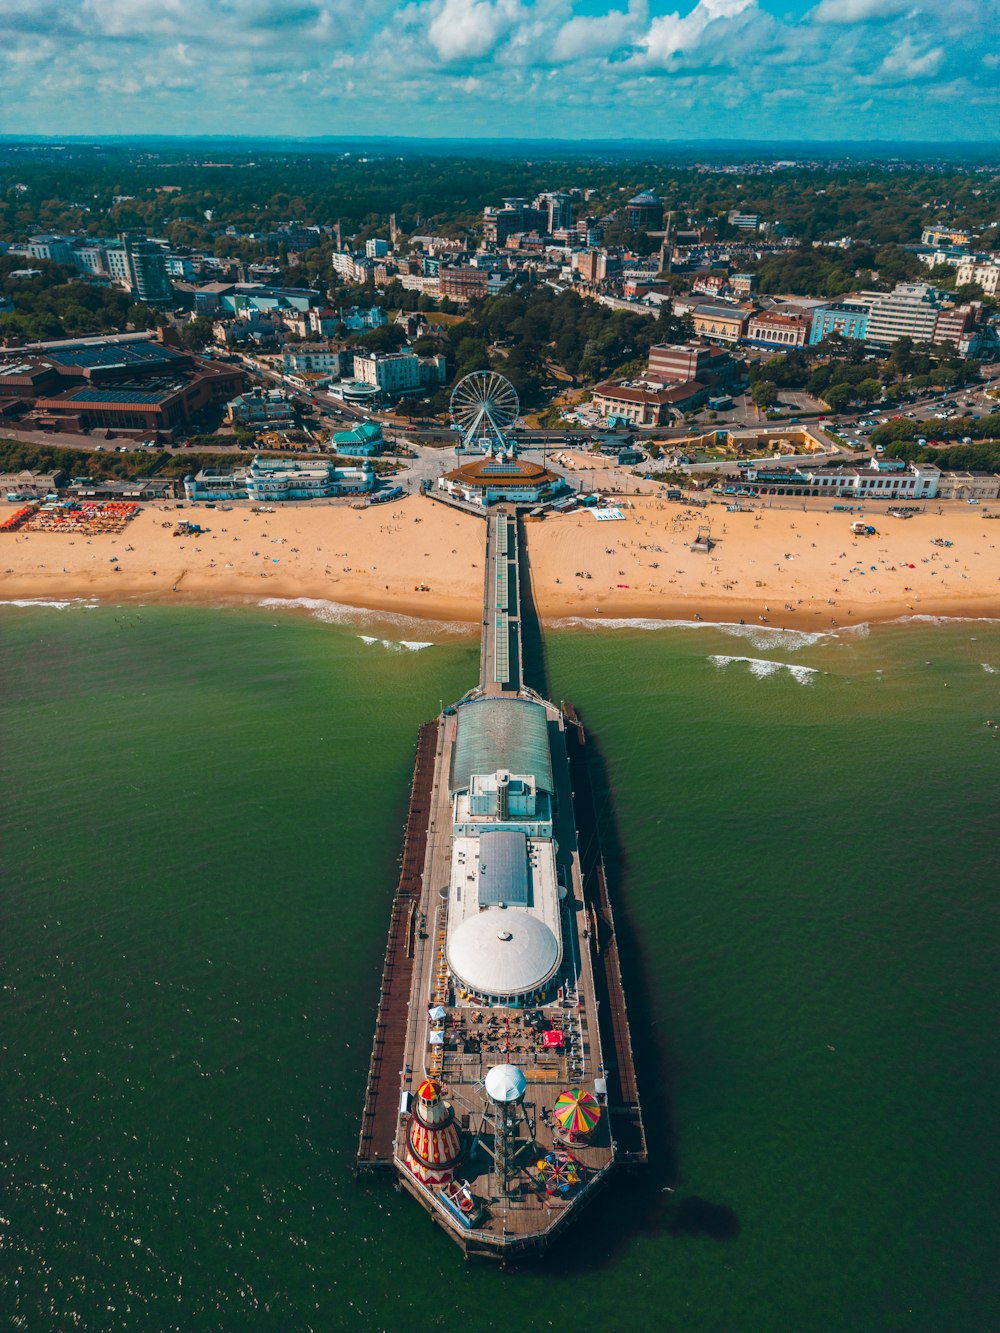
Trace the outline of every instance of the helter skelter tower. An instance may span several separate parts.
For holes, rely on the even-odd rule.
[[[443,1101],[441,1086],[434,1080],[425,1078],[417,1090],[407,1134],[406,1165],[413,1175],[426,1185],[440,1185],[452,1180],[455,1167],[462,1154],[462,1145],[452,1106]]]
[[[484,1082],[486,1095],[479,1144],[493,1160],[496,1174],[502,1183],[502,1190],[506,1194],[519,1157],[534,1144],[534,1129],[524,1104],[524,1097],[527,1085],[524,1074],[517,1066],[506,1064],[492,1067],[487,1073]],[[520,1134],[521,1125],[526,1130],[524,1137]]]

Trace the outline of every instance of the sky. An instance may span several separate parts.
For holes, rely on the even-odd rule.
[[[0,134],[97,135],[117,134],[378,135],[513,138],[979,140],[999,138],[1000,0],[621,0],[109,0],[0,0]]]

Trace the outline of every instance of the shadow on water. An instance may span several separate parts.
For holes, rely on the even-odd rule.
[[[596,735],[588,731],[586,752],[597,827],[580,829],[581,858],[584,862],[597,848],[585,845],[589,837],[599,842],[612,904],[649,1157],[647,1166],[619,1169],[586,1213],[587,1245],[581,1247],[573,1229],[581,1223],[574,1218],[541,1259],[548,1270],[570,1274],[611,1260],[634,1233],[730,1241],[740,1234],[740,1219],[728,1206],[678,1192],[680,1173],[671,1111],[670,1058],[657,1031],[657,1017],[649,994],[637,935],[622,890],[628,881],[628,862],[619,832],[607,766]],[[531,589],[531,572],[523,526],[519,524],[519,554],[521,569],[521,623],[525,681],[547,698],[550,694],[543,636]]]
[[[528,553],[523,520],[518,525],[518,557],[520,569],[520,606],[521,636],[524,684],[535,690],[544,698],[549,698],[547,668],[544,641],[533,597],[530,558]]]
[[[728,1206],[678,1192],[681,1177],[671,1111],[670,1058],[657,1031],[657,1019],[646,983],[641,950],[622,889],[627,883],[627,859],[618,831],[606,762],[593,732],[588,732],[586,749],[598,829],[579,831],[582,845],[588,836],[599,837],[613,910],[649,1158],[646,1166],[619,1168],[591,1206],[587,1206],[585,1219],[572,1219],[547,1252],[532,1262],[544,1263],[548,1271],[568,1275],[611,1262],[635,1234],[730,1241],[740,1234],[739,1216]],[[573,1229],[582,1224],[587,1228],[587,1245],[583,1247]]]

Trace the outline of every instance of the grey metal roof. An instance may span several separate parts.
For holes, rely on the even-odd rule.
[[[479,907],[488,907],[502,904],[531,907],[527,839],[521,831],[493,830],[481,833],[479,847]]]
[[[533,775],[538,788],[553,793],[554,783],[545,709],[534,701],[518,698],[483,698],[460,705],[458,709],[456,742],[453,753],[451,791],[468,790],[472,775],[492,774],[501,769],[520,775]]]

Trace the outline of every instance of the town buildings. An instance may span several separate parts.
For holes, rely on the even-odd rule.
[[[245,386],[245,373],[239,368],[205,361],[188,352],[151,340],[126,342],[92,342],[49,348],[42,352],[10,356],[0,362],[0,410],[15,403],[28,426],[55,431],[85,432],[96,429],[110,429],[132,435],[175,435],[186,429],[207,408],[225,403]]]
[[[909,337],[916,342],[932,342],[942,294],[924,283],[901,283],[888,293],[869,292],[861,295],[872,303],[864,340],[874,345],[888,347],[901,337]]]
[[[690,312],[696,334],[713,339],[733,343],[740,341],[746,334],[749,314],[747,310],[737,307],[705,304],[695,306]]]
[[[966,261],[959,264],[956,271],[956,281],[959,286],[970,284],[977,284],[986,295],[995,296],[1000,290],[1000,260],[992,259],[986,262]]]
[[[690,342],[682,344],[662,344],[651,346],[648,357],[647,376],[650,382],[666,384],[678,384],[696,381],[713,388],[731,388],[744,369],[743,365],[735,360],[729,351],[705,342]]]
[[[805,316],[788,315],[772,311],[764,311],[750,317],[747,328],[747,340],[758,345],[782,348],[796,348],[805,346],[810,335],[811,319]]]
[[[276,429],[286,429],[294,425],[295,413],[294,405],[283,390],[257,387],[235,398],[227,405],[226,418],[230,424],[254,431]]]
[[[660,229],[663,218],[663,206],[660,198],[648,190],[643,190],[628,200],[625,206],[625,226],[631,231],[647,231]]]
[[[338,455],[350,457],[371,457],[381,455],[385,446],[380,422],[364,421],[347,430],[333,432],[330,439],[330,448]]]
[[[901,503],[932,499],[937,497],[941,471],[932,464],[911,463],[875,456],[868,465],[836,464],[811,466],[801,463],[758,462],[746,465],[738,478],[727,478],[727,487],[756,494],[786,494],[796,496],[818,496],[865,501],[885,500]]]
[[[809,345],[818,344],[834,334],[846,339],[862,340],[866,338],[871,306],[868,302],[845,300],[814,307],[809,338]]]

